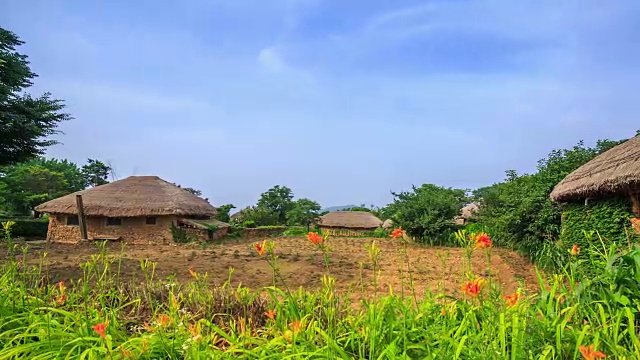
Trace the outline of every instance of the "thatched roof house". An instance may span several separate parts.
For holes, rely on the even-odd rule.
[[[461,211],[460,215],[455,218],[455,222],[459,225],[463,225],[467,223],[474,217],[474,213],[478,211],[479,210],[479,206],[475,203],[471,203],[466,205],[461,209]]]
[[[317,224],[322,231],[328,231],[331,235],[338,236],[359,236],[364,235],[368,232],[374,230],[384,224],[381,220],[371,213],[362,211],[338,211],[334,212],[331,212],[320,217]]]
[[[551,199],[556,202],[564,202],[569,200],[584,199],[590,197],[596,197],[604,194],[637,193],[640,188],[640,136],[637,136],[601,154],[577,169],[556,185],[550,195]]]
[[[240,220],[247,211],[251,209],[250,205],[230,215],[230,220],[234,221],[239,220]]]
[[[76,200],[76,195],[82,195],[84,213],[89,239],[120,239],[132,242],[166,242],[172,239],[171,225],[176,225],[179,218],[207,219],[216,214],[216,209],[208,202],[179,187],[156,176],[132,176],[127,178],[67,195],[50,201],[36,207],[36,211],[51,214],[49,227],[48,240],[63,242],[77,242],[81,238]]]
[[[393,220],[389,219],[388,219],[384,221],[382,225],[382,228],[388,230],[393,228],[394,227],[394,223]]]
[[[214,219],[201,219],[179,218],[178,221],[178,225],[192,240],[205,241],[217,239],[226,236],[229,232],[231,228],[230,224]]]
[[[585,199],[585,206],[588,198],[605,198],[612,195],[621,195],[629,198],[632,211],[636,218],[629,219],[636,233],[640,233],[640,136],[636,136],[594,158],[571,173],[555,186],[550,196],[553,201],[559,203],[574,202]]]

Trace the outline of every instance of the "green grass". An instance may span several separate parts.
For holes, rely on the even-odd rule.
[[[208,286],[207,275],[191,271],[192,281],[178,284],[173,278],[156,279],[154,262],[140,261],[141,284],[120,280],[121,254],[108,254],[103,243],[94,257],[83,265],[83,278],[64,284],[49,284],[45,256],[38,266],[26,266],[26,249],[16,248],[16,258],[5,261],[0,267],[0,359],[127,359],[300,359],[581,359],[580,346],[592,345],[610,358],[639,358],[640,350],[636,317],[640,296],[640,249],[603,248],[571,257],[561,274],[540,277],[539,291],[528,294],[522,291],[514,307],[508,305],[500,287],[489,278],[477,296],[452,297],[441,292],[422,294],[365,293],[362,285],[360,300],[354,303],[350,294],[337,294],[330,267],[325,268],[321,287],[314,291],[288,288],[278,269],[278,247],[272,242],[265,242],[264,258],[273,270],[273,286],[262,289],[229,286],[230,281],[217,287]],[[380,258],[397,254],[383,254],[374,242],[368,246],[371,268],[376,269]],[[486,251],[489,266],[491,249],[476,249],[467,241],[467,251]],[[94,328],[98,324],[106,324],[104,337]],[[331,255],[328,247],[318,247],[327,256]],[[410,260],[405,254],[404,261],[410,270]],[[466,241],[466,234],[459,233],[460,241]]]

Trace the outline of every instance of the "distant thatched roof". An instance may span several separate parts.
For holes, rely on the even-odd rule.
[[[127,178],[67,195],[47,202],[36,207],[36,211],[48,213],[77,214],[76,203],[76,195],[81,194],[83,198],[83,203],[85,215],[92,216],[126,217],[141,216],[173,215],[188,216],[210,216],[215,215],[216,209],[206,201],[181,188],[161,179],[156,176],[132,176]]]
[[[552,200],[557,202],[594,196],[604,193],[613,193],[621,191],[627,188],[640,185],[640,137],[637,136],[599,155],[577,169],[556,185],[550,196]]]
[[[373,229],[382,225],[382,221],[372,214],[368,212],[360,211],[337,211],[335,212],[331,212],[320,217],[317,225],[328,227],[352,228],[365,229]]]
[[[212,227],[225,228],[232,226],[216,219],[197,220],[195,219],[178,219],[178,223],[186,225],[192,227],[200,229],[208,230]]]
[[[247,206],[249,207],[245,207],[245,208],[238,211],[233,214],[230,215],[230,220],[235,220],[240,219],[247,210],[251,209],[251,207]]]
[[[472,218],[474,213],[480,209],[476,203],[471,203],[464,206],[461,210],[461,216],[462,218],[467,220]]]
[[[388,219],[384,221],[382,225],[382,228],[387,229],[391,229],[394,225],[394,224],[393,220],[389,219]]]

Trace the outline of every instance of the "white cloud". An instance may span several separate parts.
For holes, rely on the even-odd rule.
[[[282,58],[279,52],[277,47],[273,46],[262,49],[259,53],[257,60],[260,65],[265,69],[272,72],[281,72],[287,70],[288,66]]]

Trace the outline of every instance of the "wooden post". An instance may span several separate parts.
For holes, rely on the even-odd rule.
[[[85,221],[83,204],[82,195],[78,194],[77,196],[76,194],[76,199],[77,211],[82,240],[88,240],[88,237],[86,225]]]

